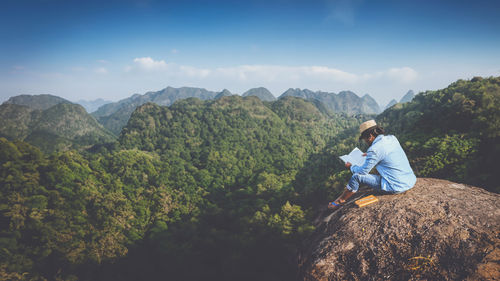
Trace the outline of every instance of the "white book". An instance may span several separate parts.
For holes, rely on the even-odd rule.
[[[344,162],[345,163],[350,162],[352,165],[361,166],[364,164],[366,156],[363,156],[363,152],[356,147],[347,155],[340,156],[340,160],[341,158]]]

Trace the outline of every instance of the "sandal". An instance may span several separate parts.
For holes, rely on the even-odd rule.
[[[335,203],[335,201],[333,201],[328,204],[328,209],[335,210],[339,208],[342,204],[340,203]]]

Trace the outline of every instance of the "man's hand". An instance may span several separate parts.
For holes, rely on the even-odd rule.
[[[367,155],[367,153],[363,153],[362,156],[366,157]]]
[[[345,165],[346,168],[349,169],[351,169],[349,168],[353,165],[349,162],[346,162]]]

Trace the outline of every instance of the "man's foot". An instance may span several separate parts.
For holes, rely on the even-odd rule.
[[[330,202],[328,205],[328,209],[333,210],[335,210],[339,208],[342,204],[340,203],[337,202],[339,201],[332,201],[334,202]]]

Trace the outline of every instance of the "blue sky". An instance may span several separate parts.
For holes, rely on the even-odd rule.
[[[168,87],[194,86],[219,91],[225,88],[240,94],[253,87],[267,87],[276,97],[289,88],[303,88],[333,92],[352,90],[360,96],[368,93],[384,106],[393,98],[399,99],[410,89],[418,91],[441,89],[457,79],[469,79],[475,76],[500,76],[500,1],[405,1],[332,0],[310,1],[280,0],[276,1],[164,1],[144,0],[100,1],[49,0],[1,0],[0,8],[0,102],[18,94],[54,94],[71,100],[103,98],[116,101],[136,93],[159,90]]]

